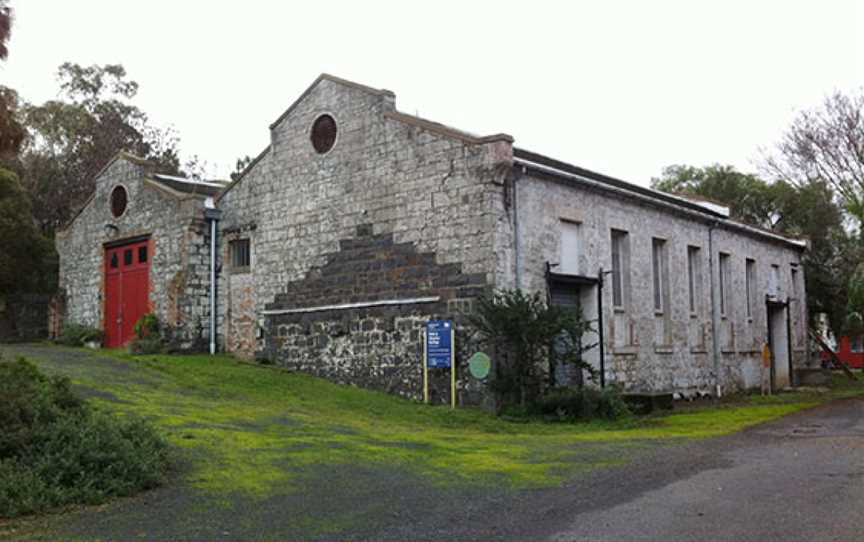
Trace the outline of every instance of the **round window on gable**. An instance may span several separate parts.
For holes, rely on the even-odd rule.
[[[337,134],[337,128],[336,123],[332,116],[325,114],[318,117],[313,124],[311,132],[311,141],[316,151],[320,154],[326,153],[331,150],[335,143]]]
[[[112,190],[110,200],[112,214],[116,218],[120,217],[126,210],[128,199],[126,189],[122,186],[117,186]]]

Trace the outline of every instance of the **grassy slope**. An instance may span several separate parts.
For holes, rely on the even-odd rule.
[[[692,408],[685,412],[621,422],[600,422],[576,425],[506,422],[472,409],[456,410],[425,406],[383,394],[332,384],[312,377],[239,363],[226,356],[131,356],[115,351],[100,355],[96,363],[63,366],[42,361],[40,365],[50,370],[69,373],[75,383],[96,391],[94,400],[109,409],[140,414],[156,421],[174,444],[184,449],[192,464],[190,482],[201,489],[218,493],[239,492],[263,496],[276,491],[285,492],[314,466],[359,463],[404,467],[424,475],[433,483],[455,482],[505,484],[511,487],[539,487],[557,484],[581,470],[622,461],[615,451],[648,439],[675,437],[701,438],[725,434],[817,404],[831,398],[863,393],[861,387],[842,387],[829,394],[794,393],[768,398],[747,398],[712,408]]]

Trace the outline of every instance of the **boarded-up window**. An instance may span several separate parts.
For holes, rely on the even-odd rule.
[[[335,120],[329,115],[324,114],[317,118],[313,125],[311,135],[311,139],[313,146],[318,153],[323,154],[329,151],[335,143],[337,134],[337,128]]]
[[[745,265],[745,285],[747,304],[747,317],[752,318],[755,311],[755,307],[757,302],[756,295],[756,261],[747,257]]]
[[[238,271],[248,270],[251,264],[251,260],[250,239],[239,239],[231,241],[229,245],[231,266],[232,270],[240,270]]]
[[[769,294],[775,297],[779,297],[780,293],[780,269],[778,265],[772,263],[771,269],[771,273],[769,287]]]
[[[119,218],[126,210],[128,199],[127,192],[123,186],[117,186],[112,190],[110,198],[111,211],[115,218]]]
[[[652,268],[654,303],[654,307],[655,311],[662,312],[665,310],[667,294],[668,276],[666,261],[666,241],[662,239],[652,238]]]
[[[560,272],[564,274],[577,275],[581,274],[579,262],[581,254],[581,224],[562,220],[560,224],[561,239],[560,246]]]
[[[628,232],[619,230],[611,230],[612,279],[613,306],[622,309],[625,305],[628,297],[626,289],[629,284],[629,253]]]
[[[729,312],[729,289],[731,285],[730,282],[730,255],[725,253],[719,253],[719,289],[720,313],[724,316]]]
[[[701,292],[700,288],[701,282],[701,271],[700,248],[695,246],[688,246],[688,283],[689,305],[691,314],[697,314],[700,305],[698,298]]]

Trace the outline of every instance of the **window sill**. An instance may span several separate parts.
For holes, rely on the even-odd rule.
[[[248,267],[243,267],[233,268],[229,269],[229,274],[232,275],[247,274],[251,273],[251,267],[247,266]]]
[[[698,319],[699,317],[698,313],[691,312],[690,314],[690,318],[693,319]]]
[[[630,356],[634,356],[638,354],[638,346],[621,346],[613,348],[613,355]]]
[[[690,349],[690,353],[693,354],[706,354],[708,353],[707,349],[703,346],[698,346],[700,347],[691,347]]]
[[[626,308],[618,306],[614,306],[613,308],[613,312],[621,314],[626,313]]]
[[[664,316],[664,311],[655,309],[654,311],[654,315],[660,317]]]
[[[721,354],[736,354],[737,350],[733,348],[723,347],[725,348],[721,348]]]
[[[674,346],[670,345],[654,345],[654,352],[658,354],[674,354]]]

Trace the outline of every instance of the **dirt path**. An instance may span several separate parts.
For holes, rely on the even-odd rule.
[[[591,470],[562,487],[530,491],[434,482],[406,469],[357,465],[321,466],[299,473],[291,490],[258,498],[235,494],[214,494],[201,491],[190,485],[185,466],[161,489],[101,506],[0,526],[0,539],[75,540],[544,540],[859,540],[863,527],[860,503],[864,493],[864,402],[849,400],[808,411],[731,436],[699,441],[659,441],[649,444],[624,443],[592,453],[626,460],[624,466]],[[38,346],[0,347],[8,355],[28,355],[47,369],[74,375],[92,361],[91,353]],[[138,386],[144,377],[122,363],[107,367],[107,377]]]

